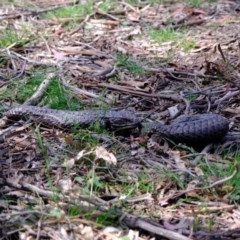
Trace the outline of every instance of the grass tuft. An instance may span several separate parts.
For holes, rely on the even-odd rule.
[[[160,43],[167,42],[175,42],[187,52],[188,51],[195,48],[197,44],[196,43],[194,40],[190,39],[191,40],[186,39],[186,33],[183,31],[177,31],[175,30],[171,27],[166,27],[166,28],[159,30],[150,30],[149,32],[149,36],[155,41]]]
[[[118,5],[117,1],[105,0],[104,0],[100,2],[99,7],[100,9],[106,12],[110,11],[112,9],[116,8]]]
[[[191,50],[196,48],[197,44],[194,40],[185,40],[187,41],[183,41],[182,44],[181,44],[185,52],[187,52]]]
[[[121,217],[122,213],[113,208],[110,208],[109,210],[100,214],[97,218],[96,222],[101,225],[104,226],[118,226],[119,224],[119,218]]]
[[[47,106],[54,109],[77,110],[81,108],[81,104],[76,98],[72,97],[71,96],[65,89],[57,80],[53,80],[50,84],[41,103],[42,105]],[[22,103],[27,99],[33,95],[38,87],[45,78],[45,72],[32,72],[30,77],[29,78],[17,83],[18,85],[17,92],[15,92],[16,97],[15,95],[17,102]],[[12,94],[12,90],[16,88],[16,84],[12,84],[9,88],[8,94]],[[11,98],[15,97],[12,95]],[[6,97],[6,92],[5,95]]]
[[[194,8],[200,7],[200,5],[205,1],[201,0],[185,0],[186,3],[192,7],[196,7]]]
[[[7,47],[15,43],[17,43],[23,45],[24,45],[23,36],[19,36],[15,30],[10,28],[8,29],[6,29],[0,30],[0,47],[2,48]]]
[[[147,74],[147,72],[141,67],[143,66],[141,66],[133,60],[132,60],[128,54],[119,54],[117,57],[117,65],[125,68],[131,73],[135,75],[140,75]]]
[[[76,4],[72,6],[69,6],[58,9],[47,14],[47,17],[50,18],[76,18],[85,16],[92,13],[94,9],[94,2],[92,1],[87,1],[86,3],[82,4]]]
[[[167,27],[159,30],[150,30],[149,33],[150,36],[154,41],[159,42],[177,41],[178,41],[183,38],[184,34],[179,32],[175,30],[171,27]]]

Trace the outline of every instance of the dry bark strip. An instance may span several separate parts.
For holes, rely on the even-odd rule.
[[[151,93],[144,92],[140,91],[138,91],[135,89],[127,87],[125,87],[113,84],[101,83],[96,83],[96,85],[94,86],[100,87],[109,88],[107,89],[115,90],[119,92],[122,92],[137,96],[139,96],[151,98],[160,98],[170,100],[177,102],[182,102],[182,98],[179,96],[174,94],[170,95],[163,94]],[[93,86],[92,84],[88,86]]]

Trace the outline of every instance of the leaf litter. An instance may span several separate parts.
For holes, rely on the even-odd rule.
[[[13,130],[1,125],[1,136],[6,136],[1,139],[0,151],[1,161],[2,211],[0,215],[2,239],[13,238],[28,239],[135,239],[165,238],[170,239],[232,239],[237,239],[240,235],[238,203],[239,199],[238,172],[238,163],[233,162],[239,149],[237,142],[230,142],[223,145],[211,145],[199,150],[183,145],[143,136],[124,136],[111,134],[105,137],[90,130],[83,130],[85,138],[92,135],[99,140],[94,149],[90,140],[84,141],[67,133],[37,125],[28,125],[24,121],[21,127],[10,124]],[[14,4],[1,6],[0,15],[0,32],[2,39],[6,32],[16,35],[16,42],[1,42],[0,91],[2,95],[11,84],[29,76],[32,70],[50,69],[54,68],[59,76],[59,84],[63,84],[68,90],[70,95],[77,97],[84,106],[101,108],[107,104],[116,108],[127,108],[134,111],[147,121],[156,120],[165,123],[169,123],[179,116],[185,114],[212,112],[220,113],[231,120],[231,131],[239,131],[239,19],[238,15],[239,5],[236,1],[218,1],[214,3],[203,2],[198,8],[181,2],[157,4],[140,2],[134,4],[124,1],[118,1],[106,10],[102,10],[100,1],[94,2],[93,12],[76,17],[47,17],[43,14],[51,13],[63,7],[75,6],[76,1],[32,1],[33,5],[20,7]],[[2,98],[2,106],[7,109],[16,99]],[[107,220],[99,221],[104,213]],[[116,219],[130,228],[124,228]],[[83,6],[88,1],[80,1]],[[36,133],[36,128],[40,130],[40,135]],[[113,205],[115,212],[111,214]]]

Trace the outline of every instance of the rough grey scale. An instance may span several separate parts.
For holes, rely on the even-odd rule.
[[[113,129],[129,126],[139,126],[140,120],[133,112],[125,110],[88,110],[76,111],[56,110],[32,106],[26,106],[22,105],[12,109],[5,113],[5,116],[10,118],[15,117],[28,117],[34,120],[50,126],[55,126],[61,128],[68,128],[77,124],[83,127],[85,127],[97,121],[99,121],[104,126]],[[227,133],[229,129],[229,124],[228,120],[221,116],[216,114],[195,114],[197,115],[185,116],[169,125],[164,125],[157,122],[153,122],[147,126],[149,132],[169,139],[177,142],[196,143],[207,143],[221,140]]]
[[[73,125],[78,125],[82,127],[86,127],[95,122],[100,122],[104,127],[108,127],[112,129],[133,125],[136,126],[140,124],[140,120],[135,114],[130,111],[124,110],[85,110],[79,111],[57,110],[33,106],[21,105],[10,110],[3,114],[9,118],[23,117],[27,117],[33,120],[44,124],[50,126],[55,126],[59,128],[69,128],[75,126]]]
[[[210,113],[211,114],[199,114],[188,116],[181,117],[180,119],[169,125],[164,125],[156,122],[152,123],[150,128],[152,133],[156,133],[157,134],[165,137],[176,142],[195,143],[207,143],[220,141],[227,134],[229,130],[229,123],[227,119],[219,115]]]

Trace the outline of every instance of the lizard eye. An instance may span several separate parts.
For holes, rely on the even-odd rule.
[[[113,130],[116,129],[118,129],[125,126],[129,124],[128,121],[121,119],[109,119],[107,122],[107,126],[105,126]]]

